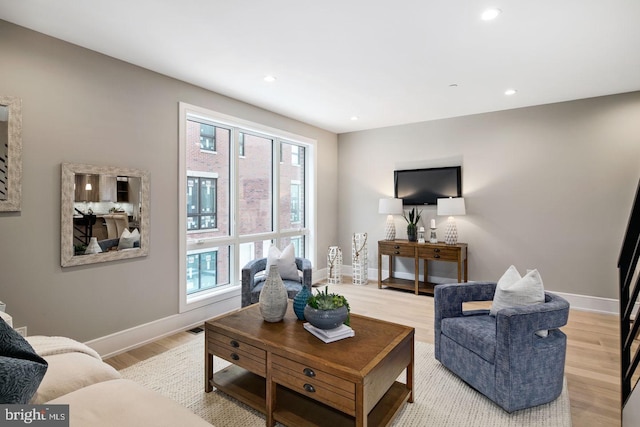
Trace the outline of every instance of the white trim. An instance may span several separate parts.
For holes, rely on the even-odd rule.
[[[89,341],[85,343],[94,349],[105,359],[141,346],[167,336],[201,325],[207,320],[236,309],[240,306],[240,289],[236,289],[236,292],[229,292],[225,298],[215,303],[179,314],[173,315]],[[572,309],[614,315],[618,315],[618,300],[605,298],[551,291],[569,301]],[[313,271],[313,277],[316,282],[326,279],[327,275],[327,268]],[[352,267],[343,265],[343,275],[352,276]],[[377,269],[371,267],[368,271],[369,277],[377,277]],[[445,278],[435,278],[436,280],[447,281],[452,280]],[[383,270],[383,277],[389,273]]]
[[[570,303],[571,309],[613,315],[619,315],[619,300],[615,299],[584,295],[561,292],[550,290],[549,291],[564,298]],[[395,277],[411,280],[415,279],[413,273],[394,271]],[[452,278],[430,276],[429,280],[434,283],[451,283]],[[377,268],[369,268],[368,275],[371,281],[377,281]],[[342,274],[351,277],[353,271],[352,266],[347,265],[343,265]],[[326,276],[326,269],[319,270],[316,280],[323,280]],[[382,278],[388,277],[388,270],[382,270]],[[634,312],[640,311],[640,301],[635,306]],[[422,275],[419,280],[423,280]]]
[[[201,325],[207,320],[236,309],[240,307],[240,289],[235,292],[226,294],[227,298],[211,304],[179,314],[172,315],[161,319],[137,326],[86,342],[87,345],[94,349],[105,359],[141,346],[167,336]]]

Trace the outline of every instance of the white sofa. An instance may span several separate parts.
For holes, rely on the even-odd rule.
[[[31,336],[25,338],[33,348],[48,364],[47,370],[30,402],[32,404],[69,404],[70,427],[144,427],[148,426],[161,427],[190,426],[188,427],[212,426],[175,401],[174,401],[127,379],[123,379],[115,369],[102,361],[99,355],[92,348],[66,337]],[[0,316],[11,326],[11,317],[2,312]]]

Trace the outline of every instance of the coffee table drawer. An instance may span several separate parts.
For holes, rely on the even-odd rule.
[[[394,256],[409,257],[415,257],[415,251],[414,247],[406,245],[398,244],[394,242],[388,242],[390,243],[383,242],[379,242],[379,249],[381,254]]]
[[[293,361],[277,355],[273,355],[272,364],[272,380],[292,390],[340,410],[351,415],[355,415],[355,384],[351,382],[306,365]]]
[[[211,332],[208,338],[208,344],[213,347],[215,355],[234,364],[264,377],[266,376],[266,354],[265,350],[259,348],[232,337],[227,336],[216,332]]]

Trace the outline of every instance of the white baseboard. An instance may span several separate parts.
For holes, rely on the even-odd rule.
[[[178,314],[170,316],[86,342],[88,346],[96,350],[104,359],[130,350],[164,337],[201,325],[207,320],[233,310],[240,308],[241,302],[240,297],[237,293],[228,298],[216,302],[212,304]]]
[[[576,294],[548,290],[566,299],[570,304],[572,309],[613,315],[619,315],[619,300],[615,299]],[[430,276],[429,281],[435,283],[450,283],[452,278],[438,277]],[[395,277],[410,280],[414,279],[413,273],[405,272],[394,272]],[[378,272],[376,268],[368,268],[368,275],[370,281],[377,281]],[[352,267],[347,265],[343,265],[342,274],[352,278]],[[327,269],[318,270],[317,280],[324,280],[327,276]],[[382,277],[386,278],[389,274],[388,270],[382,270]],[[636,312],[640,308],[640,304],[636,304]],[[423,280],[422,274],[419,279]]]
[[[207,320],[240,307],[240,295],[233,294],[229,298],[221,300],[215,303],[179,314],[173,315],[89,341],[85,343],[94,349],[104,358],[108,358],[162,338],[200,325]],[[619,314],[619,301],[614,299],[551,291],[569,301],[572,309],[614,315]],[[327,279],[327,268],[314,271],[314,281],[321,281]],[[452,278],[430,277],[430,281],[437,283],[450,283]],[[377,269],[369,268],[368,275],[370,281],[377,281]],[[342,274],[352,278],[352,270],[350,266],[343,266]],[[397,277],[412,280],[414,276],[410,273],[395,273]],[[388,277],[388,271],[383,270],[383,277]]]

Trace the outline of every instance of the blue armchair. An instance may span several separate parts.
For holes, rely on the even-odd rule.
[[[494,318],[488,314],[489,310],[463,310],[462,303],[473,301],[489,301],[493,299],[496,282],[475,282],[470,283],[437,285],[434,292],[435,316],[435,357],[447,368],[471,386],[508,412],[519,410],[547,403],[556,399],[562,393],[566,348],[566,335],[558,329],[568,322],[569,304],[565,299],[545,291],[545,303],[501,309]],[[548,329],[548,336],[542,339],[534,332]]]
[[[242,285],[241,306],[244,307],[258,302],[259,298],[266,276],[266,271],[267,257],[253,260],[246,264],[242,271]],[[282,280],[287,289],[288,297],[292,300],[302,288],[303,284],[311,292],[312,280],[312,267],[311,263],[308,259],[296,257],[295,262],[298,270],[302,272],[302,276],[300,281],[288,280]]]

